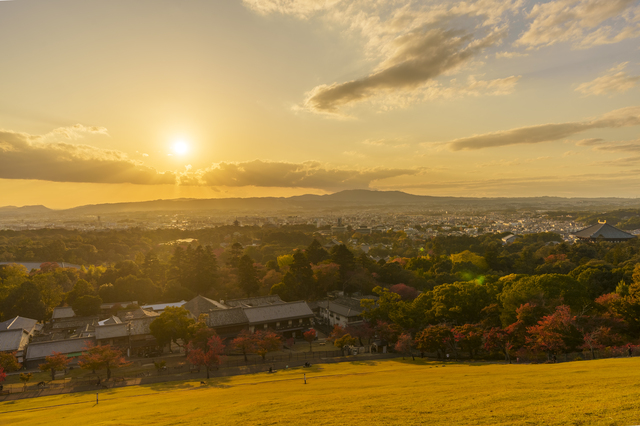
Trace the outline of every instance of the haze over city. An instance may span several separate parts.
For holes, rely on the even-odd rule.
[[[547,2],[482,0],[473,2],[339,0],[135,1],[18,0],[0,2],[0,52],[3,58],[0,85],[0,206],[42,204],[52,208],[67,208],[84,204],[178,198],[205,198],[323,194],[346,189],[401,190],[412,194],[483,197],[487,196],[638,197],[640,106],[638,102],[640,11],[637,1],[556,0]]]

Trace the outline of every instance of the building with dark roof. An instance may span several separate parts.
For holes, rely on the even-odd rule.
[[[579,231],[574,234],[579,240],[594,242],[602,241],[615,242],[623,242],[635,238],[635,236],[614,227],[606,223],[606,221],[602,221],[595,225],[586,228]]]

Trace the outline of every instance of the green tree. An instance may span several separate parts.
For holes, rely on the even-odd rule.
[[[185,347],[190,339],[191,335],[191,326],[195,324],[195,321],[189,317],[189,313],[184,307],[167,307],[150,325],[150,332],[156,339],[159,346],[164,346],[172,342],[181,347]]]
[[[3,368],[7,372],[11,372],[19,370],[21,366],[16,357],[16,352],[0,352],[0,368]]]
[[[257,271],[254,265],[253,259],[246,254],[239,259],[238,264],[239,286],[245,293],[249,297],[257,294],[260,287],[257,275]]]
[[[90,295],[84,295],[74,300],[71,305],[75,314],[82,317],[85,316],[91,316],[96,315],[100,313],[100,307],[102,303],[102,299],[98,296]]]
[[[329,258],[330,256],[328,252],[324,249],[317,239],[314,239],[310,245],[306,249],[305,253],[309,261],[313,264],[317,264]]]

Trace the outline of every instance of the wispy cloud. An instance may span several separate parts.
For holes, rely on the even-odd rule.
[[[561,140],[588,130],[602,128],[616,128],[640,125],[640,107],[629,107],[613,111],[598,118],[587,121],[537,125],[490,133],[452,140],[447,143],[448,147],[453,151],[466,150],[472,150],[520,144],[531,144]]]
[[[640,24],[638,20],[639,9],[633,6],[638,4],[636,0],[556,0],[543,3],[535,3],[527,17],[532,21],[528,28],[514,44],[532,48],[537,48],[563,42],[573,42],[573,48],[587,48],[599,45],[616,43],[626,39],[640,36]]]
[[[485,49],[498,45],[507,34],[506,14],[517,12],[522,0],[483,0],[455,2],[418,2],[407,0],[397,0],[386,2],[374,0],[242,0],[247,7],[261,14],[286,14],[302,19],[316,18],[348,33],[357,33],[366,40],[365,51],[368,57],[378,63],[369,74],[349,81],[318,85],[307,93],[301,109],[337,117],[346,115],[344,109],[365,101],[385,106],[381,109],[408,105],[415,102],[442,97],[509,93],[509,90],[491,90],[497,87],[450,87],[450,82],[437,81],[439,77],[454,74],[469,66]],[[489,80],[495,85],[508,85],[511,89],[519,77],[512,76],[507,79]]]
[[[575,90],[584,94],[585,95],[603,95],[615,93],[622,93],[636,86],[636,85],[640,80],[640,76],[630,76],[623,70],[629,62],[624,62],[610,69],[603,75],[591,81],[580,84]]]

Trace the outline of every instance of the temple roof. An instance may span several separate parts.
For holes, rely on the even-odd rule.
[[[574,234],[576,237],[586,239],[596,239],[601,238],[605,240],[624,240],[634,238],[636,237],[633,235],[618,229],[610,225],[605,222],[596,224],[579,231]]]

